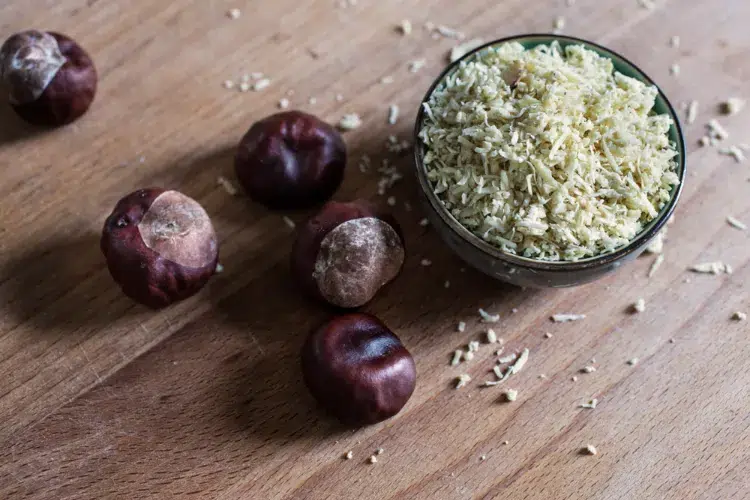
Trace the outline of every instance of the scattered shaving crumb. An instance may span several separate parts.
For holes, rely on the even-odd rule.
[[[486,339],[487,343],[496,343],[498,339],[496,333],[493,329],[488,329],[486,333]]]
[[[426,60],[424,59],[420,59],[410,62],[408,67],[410,72],[412,73],[416,73],[420,71],[426,64]]]
[[[461,362],[461,358],[464,356],[464,352],[460,349],[456,349],[453,353],[453,358],[451,358],[451,366],[456,366]]]
[[[509,369],[510,374],[516,374],[520,372],[527,362],[528,361],[530,352],[528,348],[524,348],[519,357],[514,364]]]
[[[464,353],[463,352],[462,350],[458,350],[454,351],[452,359],[451,358],[450,366],[456,366],[460,363]]]
[[[736,312],[732,314],[732,320],[739,321],[743,321],[747,320],[747,314],[743,312],[739,311]]]
[[[638,364],[639,360],[637,357],[636,357],[629,359],[627,362],[627,364],[631,366],[636,366],[634,365]]]
[[[548,339],[552,338],[554,336],[551,333],[547,332],[545,332],[544,337]]]
[[[596,371],[596,369],[595,367],[591,365],[584,366],[581,370],[582,373],[592,373]]]
[[[283,220],[286,225],[291,229],[295,229],[296,225],[294,221],[287,216],[283,216]]]
[[[504,347],[500,347],[500,348],[496,350],[494,354],[495,356],[499,356],[503,353],[504,349]],[[500,343],[502,343],[502,339],[499,339]]]
[[[506,439],[504,442],[503,440],[503,445],[508,445],[509,443],[508,439],[507,441]]]
[[[395,104],[391,104],[389,107],[388,122],[391,125],[395,125],[397,122],[399,115],[399,106]]]
[[[349,450],[351,451],[346,452],[346,454],[344,456],[345,459],[350,460],[353,458],[353,451]]]
[[[362,125],[362,121],[359,115],[355,113],[351,113],[349,114],[345,114],[341,119],[339,123],[339,128],[345,131],[353,130],[358,128]]]
[[[732,216],[727,216],[726,220],[729,225],[737,229],[742,231],[747,230],[747,225],[742,222],[734,217]]]
[[[233,81],[231,80],[225,80],[222,85],[225,89],[229,90],[233,89],[235,85]]]
[[[687,113],[686,120],[688,124],[693,124],[697,118],[699,102],[696,100],[692,100],[688,105],[687,109]]]
[[[713,119],[708,122],[706,126],[709,132],[709,138],[719,141],[727,139],[729,136],[729,134],[723,126],[717,121],[717,120]]]
[[[674,76],[679,76],[680,72],[680,67],[677,63],[673,63],[670,67],[670,74]]]
[[[317,98],[315,97],[311,97],[308,99],[308,103],[311,105],[315,105],[317,102]]]
[[[425,227],[429,225],[429,220],[426,218],[424,218],[420,220],[419,225],[423,227]]]
[[[455,389],[459,389],[465,386],[471,381],[471,377],[467,374],[462,374],[456,379]]]
[[[376,450],[376,454],[378,455],[382,455],[383,454],[385,450],[381,447]]]
[[[514,314],[518,313],[519,309],[517,308],[512,308],[511,311],[512,314]]]
[[[241,92],[247,92],[250,90],[251,86],[249,82],[241,82],[239,86],[238,85],[238,90]]]
[[[466,323],[462,321],[460,321],[457,326],[457,331],[462,332],[464,332],[466,328]]]
[[[563,323],[581,320],[586,318],[586,314],[568,314],[562,313],[564,314],[555,314],[551,316],[551,320],[556,323]]]
[[[224,272],[224,267],[222,264],[218,263],[215,269],[216,274],[220,274]]]
[[[283,110],[288,108],[290,104],[290,101],[286,98],[281,98],[278,103],[278,107]]]
[[[559,32],[563,30],[565,26],[566,22],[565,18],[561,16],[559,16],[554,20],[553,25],[553,27],[555,31],[555,32]]]
[[[262,78],[262,79],[256,81],[253,85],[253,91],[257,92],[266,89],[271,83],[270,79],[266,78]]]
[[[342,102],[344,100],[344,96],[341,94],[336,94],[335,97],[335,101],[338,102]]]
[[[582,450],[586,453],[590,455],[596,455],[598,452],[596,448],[593,445],[589,444]]]
[[[470,351],[468,351],[463,354],[464,361],[470,361],[474,359],[474,353]]]
[[[373,456],[370,456],[369,461],[370,464],[374,464],[378,461],[376,456],[375,455],[371,455]]]
[[[651,243],[646,247],[646,252],[652,254],[661,254],[663,250],[665,240],[666,240],[667,229],[665,228],[655,236]]]
[[[407,36],[411,34],[412,32],[412,24],[409,20],[405,19],[400,22],[397,28],[401,33],[402,35]]]
[[[501,358],[497,360],[497,363],[501,364],[508,363],[513,361],[517,358],[517,354],[514,353],[507,356]],[[497,351],[501,353],[503,351]]]
[[[664,262],[665,258],[664,254],[661,254],[656,257],[649,270],[648,275],[649,278],[653,277],[662,264]]]
[[[568,6],[569,7],[574,5],[575,4],[575,0],[566,0],[566,6]]]
[[[538,375],[540,376],[537,376],[541,379],[547,379],[547,378],[546,374],[542,374],[544,373]]]
[[[483,455],[481,456],[480,457],[480,461],[485,461],[487,457],[485,456],[487,455]]]
[[[239,19],[241,17],[241,13],[240,9],[236,8],[232,8],[234,9],[230,9],[227,13],[227,17],[228,17],[233,20]]]
[[[394,207],[396,204],[396,198],[392,196],[390,196],[387,200],[387,204],[392,207]]]
[[[461,32],[452,28],[442,25],[438,25],[436,30],[441,36],[454,39],[461,40],[465,39],[465,35]]]
[[[570,379],[574,382],[577,382],[578,378],[577,376],[574,376]]]
[[[586,403],[583,403],[579,405],[580,408],[591,409],[595,409],[599,401],[595,398],[590,400]]]
[[[723,148],[719,149],[719,153],[725,155],[730,156],[738,163],[744,162],[746,158],[744,152],[738,146],[734,145],[727,148]]]
[[[388,75],[381,77],[380,82],[380,83],[386,85],[390,84],[394,82],[394,77],[389,75]]]
[[[711,262],[701,263],[695,265],[690,268],[690,270],[696,273],[708,274],[712,274],[717,275],[723,272],[728,274],[732,274],[732,270],[731,266],[719,261],[715,262]]]
[[[484,309],[480,308],[478,311],[480,316],[481,316],[483,322],[488,323],[497,323],[500,319],[500,315],[498,314],[491,314],[485,311]]]
[[[676,342],[674,338],[670,338],[669,341],[669,343],[674,344]]]
[[[468,351],[471,352],[478,352],[480,347],[480,343],[477,341],[470,341],[468,344]]]
[[[637,313],[641,313],[645,311],[646,307],[646,304],[644,299],[643,298],[639,298],[632,306],[633,311]]]
[[[743,99],[735,97],[731,97],[722,103],[720,107],[722,112],[727,115],[733,115],[739,112],[743,109],[747,102]]]
[[[421,265],[425,267],[431,266],[432,265],[432,261],[426,258],[421,260]]]
[[[669,43],[672,48],[679,48],[680,44],[680,37],[677,35],[673,35],[670,39]]]
[[[505,399],[509,402],[513,402],[517,400],[518,392],[518,391],[513,389],[509,389],[504,392]]]
[[[457,45],[452,48],[449,53],[448,58],[451,63],[456,61],[460,59],[470,52],[484,44],[484,39],[475,38]]]
[[[698,141],[699,146],[701,147],[705,147],[710,145],[711,143],[711,141],[709,137],[707,136],[702,136]]]
[[[448,280],[446,280],[444,284],[444,288],[450,288],[451,282]]]
[[[221,186],[230,196],[235,196],[238,194],[238,190],[229,180],[222,176],[217,177],[217,184]]]

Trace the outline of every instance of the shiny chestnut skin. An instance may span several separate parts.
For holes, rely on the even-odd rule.
[[[357,200],[349,203],[330,202],[323,206],[321,211],[299,227],[291,255],[292,274],[310,296],[341,308],[356,308],[369,302],[379,290],[397,277],[403,266],[405,255],[403,235],[398,224],[393,216],[379,210],[367,201]]]
[[[101,239],[101,248],[113,279],[120,285],[124,293],[134,300],[154,309],[162,308],[197,293],[215,272],[218,262],[218,243],[214,229],[206,212],[198,202],[177,191],[150,188],[136,191],[121,199],[105,222]]]
[[[24,120],[34,125],[45,126],[60,126],[73,122],[84,114],[89,108],[95,96],[97,87],[97,74],[93,61],[84,49],[69,37],[58,33],[29,30],[11,36],[0,48],[0,79],[9,90],[9,100],[16,113]]]
[[[416,381],[416,368],[413,358],[397,336],[377,318],[369,314],[353,313],[335,317],[311,332],[302,349],[301,358],[304,381],[312,395],[325,409],[343,422],[352,425],[374,424],[396,415],[405,405],[415,389]]]
[[[343,179],[347,156],[345,143],[339,132],[332,126],[312,115],[298,111],[288,111],[269,116],[255,123],[241,140],[235,158],[235,171],[240,183],[251,199],[272,209],[301,209],[318,205],[328,200],[339,187]]]

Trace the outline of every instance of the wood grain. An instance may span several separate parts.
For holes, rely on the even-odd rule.
[[[99,96],[87,117],[67,128],[48,132],[29,129],[0,105],[0,498],[57,499],[149,498],[274,499],[468,499],[737,499],[750,497],[750,326],[729,320],[734,310],[750,311],[750,234],[727,226],[727,214],[750,223],[750,169],[695,143],[721,100],[734,95],[747,97],[750,68],[749,3],[743,0],[657,0],[653,11],[638,7],[636,0],[579,0],[567,8],[563,0],[369,1],[341,9],[335,1],[264,1],[28,0],[0,4],[2,34],[32,27],[60,30],[78,39],[94,55],[101,77]],[[565,32],[603,43],[633,60],[660,83],[675,104],[696,98],[702,104],[698,122],[687,129],[690,174],[666,248],[666,262],[652,280],[645,277],[652,259],[645,258],[596,284],[562,291],[525,291],[496,283],[463,266],[428,228],[420,227],[413,180],[409,176],[392,191],[410,246],[404,274],[367,308],[394,328],[415,356],[419,373],[418,389],[403,412],[388,422],[356,431],[344,429],[317,410],[301,383],[297,354],[306,332],[330,313],[300,298],[285,264],[292,236],[278,213],[270,213],[217,187],[217,176],[231,177],[233,148],[250,123],[275,110],[279,99],[293,89],[292,104],[335,123],[346,112],[360,112],[366,125],[346,135],[352,162],[339,198],[377,197],[377,174],[359,172],[355,162],[366,152],[378,163],[386,156],[408,174],[411,159],[384,154],[383,144],[390,133],[409,140],[418,101],[442,67],[453,40],[433,39],[421,27],[427,19],[487,39],[520,33],[549,31],[558,14],[567,17]],[[102,222],[117,199],[133,189],[153,185],[176,188],[199,200],[214,218],[222,244],[224,271],[198,296],[159,313],[148,311],[125,299],[110,280],[97,245]],[[532,356],[525,370],[508,383],[520,393],[516,403],[502,403],[501,389],[478,389],[492,365],[491,347],[485,346],[472,364],[448,367],[451,351],[480,336],[478,307],[502,313],[497,330],[510,353],[528,346]],[[220,83],[252,71],[263,71],[274,83],[261,93],[228,91]],[[730,131],[730,143],[750,143],[750,112],[720,119]],[[730,262],[734,275],[692,276],[685,269],[698,261]],[[586,313],[585,321],[558,326],[548,320],[556,312]],[[400,105],[403,117],[395,127],[386,123],[389,103]],[[401,19],[410,19],[416,30],[407,38],[394,31]],[[645,313],[630,315],[627,307],[641,296],[647,301]],[[475,381],[457,392],[451,384],[464,371]],[[409,73],[407,63],[422,57],[429,63],[421,72]],[[374,466],[365,461],[379,446],[386,450]],[[594,411],[577,406],[594,396],[600,400]],[[578,453],[589,442],[599,449],[595,457]],[[594,357],[598,370],[589,374],[578,373]],[[243,10],[238,21],[225,16],[233,6]],[[671,35],[681,35],[680,49],[668,47]],[[682,67],[679,79],[668,74],[674,61]],[[459,319],[469,323],[465,333],[455,331]],[[391,86],[379,83],[385,74],[395,77]],[[310,214],[290,213],[297,222]]]

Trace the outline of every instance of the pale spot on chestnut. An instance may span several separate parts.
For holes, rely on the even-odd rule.
[[[69,123],[83,115],[88,109],[95,96],[97,84],[97,74],[93,62],[87,53],[73,40],[61,34],[30,30],[15,34],[6,40],[0,49],[0,79],[8,90],[8,98],[11,105],[20,117],[28,122],[36,125],[57,126]]]
[[[381,212],[365,201],[358,200],[350,203],[329,202],[313,217],[300,227],[291,255],[292,272],[310,295],[342,308],[353,308],[361,306],[370,301],[382,287],[394,280],[402,269],[405,255],[404,244],[398,225],[391,215]]]
[[[218,262],[218,241],[212,224],[208,215],[199,203],[179,192],[153,188],[136,191],[120,200],[105,223],[102,235],[101,244],[111,275],[129,297],[152,308],[160,308],[188,297],[198,292],[215,272]]]

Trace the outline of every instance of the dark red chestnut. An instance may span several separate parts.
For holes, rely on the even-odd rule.
[[[343,308],[359,307],[370,301],[381,288],[396,278],[404,263],[404,243],[398,224],[392,216],[379,211],[367,202],[359,200],[349,203],[329,202],[313,217],[300,227],[291,255],[292,273],[311,296],[322,299],[335,306]]]
[[[74,121],[86,112],[94,98],[97,86],[97,73],[91,58],[76,42],[64,35],[31,30],[12,35],[0,48],[0,79],[9,90],[9,99],[13,108],[20,117],[31,124],[45,126],[60,126]]]
[[[275,114],[255,123],[241,140],[235,159],[235,170],[240,183],[253,200],[273,209],[293,209],[308,208],[325,202],[333,195],[342,182],[346,163],[346,146],[340,134],[335,128],[312,115],[297,111],[289,111]]]
[[[152,188],[138,190],[120,200],[105,223],[101,240],[101,249],[105,256],[111,275],[129,297],[151,308],[160,308],[188,297],[199,291],[216,271],[218,260],[218,244],[214,229],[207,213],[199,203],[178,191]]]
[[[414,391],[416,382],[416,368],[413,358],[397,336],[375,317],[367,314],[356,313],[335,317],[312,332],[303,347],[301,357],[304,381],[315,399],[329,412],[346,423],[359,425],[376,423],[394,416],[402,409]]]

